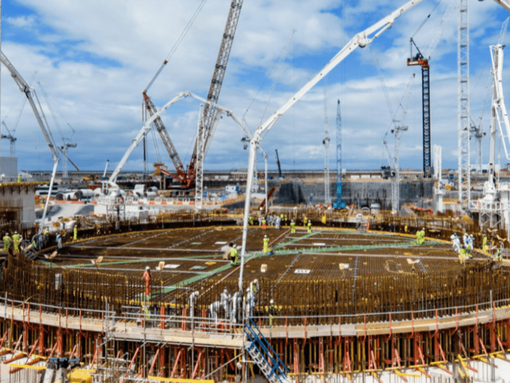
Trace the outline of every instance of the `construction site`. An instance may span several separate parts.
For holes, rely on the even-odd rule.
[[[487,100],[491,99],[490,148],[487,165],[482,160],[483,119],[476,125],[469,111],[469,35],[468,0],[450,0],[426,52],[421,50],[412,35],[406,65],[421,69],[420,170],[400,166],[400,143],[407,126],[407,107],[416,75],[412,75],[396,112],[392,108],[380,62],[371,51],[393,122],[381,143],[388,164],[375,170],[344,170],[341,101],[336,99],[335,140],[330,135],[327,107],[327,85],[324,81],[324,137],[320,131],[325,166],[320,170],[282,170],[279,153],[275,148],[277,171],[270,170],[262,142],[281,117],[355,50],[369,46],[423,0],[410,0],[387,15],[353,36],[333,58],[272,114],[261,119],[254,130],[219,99],[244,0],[229,0],[228,15],[206,97],[182,90],[161,107],[148,94],[206,2],[202,1],[167,58],[142,92],[142,125],[111,172],[108,159],[103,171],[82,172],[69,157],[78,145],[72,125],[65,135],[58,124],[58,107],[38,81],[43,100],[0,49],[0,61],[23,95],[17,121],[0,136],[10,142],[10,157],[0,157],[0,226],[4,232],[0,264],[0,383],[117,383],[138,382],[213,383],[218,382],[323,383],[457,383],[510,383],[510,172],[499,164],[502,151],[510,162],[510,126],[503,95],[503,41],[509,18],[504,21],[496,44],[490,46],[490,71]],[[449,19],[457,13],[458,169],[443,170],[441,145],[431,145],[430,58],[442,38]],[[20,172],[15,151],[16,129],[27,100],[52,157],[52,171]],[[241,131],[243,150],[247,150],[247,168],[206,172],[204,162],[220,120],[227,120]],[[186,98],[201,102],[189,159],[173,140],[163,121],[162,114]],[[145,148],[149,135],[164,146],[168,158],[159,154],[150,171]],[[140,144],[143,149],[143,172],[128,171],[130,157]],[[329,144],[336,148],[335,169],[330,171]],[[510,0],[495,0],[502,12],[510,12]],[[53,119],[63,143],[57,144],[49,124]],[[470,140],[476,143],[476,165],[471,166]],[[257,168],[257,156],[264,161],[264,170]],[[417,34],[440,2],[418,27]]]

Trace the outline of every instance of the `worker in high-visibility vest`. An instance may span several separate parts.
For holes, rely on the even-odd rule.
[[[19,251],[19,245],[21,241],[21,238],[19,234],[18,234],[16,230],[12,238],[13,240],[14,250],[17,254]]]
[[[74,226],[73,233],[73,240],[76,241],[77,239],[78,231],[77,226]]]
[[[267,254],[268,253],[269,245],[269,238],[265,234],[263,241],[263,250],[264,254]]]
[[[145,281],[145,296],[148,301],[150,299],[151,281],[152,276],[150,270],[150,268],[151,267],[147,266],[143,275],[142,274],[142,279],[146,280]]]
[[[482,247],[483,251],[487,252],[488,248],[487,250],[487,238],[486,234],[483,234],[483,238]]]
[[[231,265],[236,266],[239,264],[238,255],[237,244],[234,244],[232,248],[229,253],[229,254],[231,261]]]
[[[262,219],[262,229],[265,230],[267,226],[266,225],[266,218],[265,215]]]
[[[308,220],[306,216],[304,216],[303,219],[303,224],[306,229],[307,226],[307,222]]]
[[[307,226],[307,232],[310,233],[312,232],[311,226],[312,226],[311,220],[309,220]]]
[[[253,226],[253,220],[252,216],[249,216],[249,225],[252,226]]]
[[[326,215],[323,215],[321,222],[325,225],[327,223],[327,219]]]
[[[4,244],[4,251],[6,251],[7,252],[9,248],[10,247],[12,242],[12,238],[10,237],[8,233],[7,232],[3,238]]]
[[[270,304],[267,308],[266,306],[266,311],[269,315],[270,325],[271,327],[273,322],[273,317],[277,315],[278,310],[278,306],[275,305],[273,299],[270,300]]]
[[[295,223],[293,219],[290,224],[291,229],[291,233],[293,234],[296,233]]]

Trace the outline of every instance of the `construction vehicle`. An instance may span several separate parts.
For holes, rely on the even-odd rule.
[[[4,53],[0,50],[0,61],[9,71],[12,77],[16,83],[20,91],[24,93],[31,107],[38,124],[50,150],[54,164],[47,197],[37,235],[41,235],[44,228],[51,194],[60,157],[57,147],[45,118],[43,118],[43,112],[39,100],[35,91],[23,78],[13,65],[7,58]]]
[[[285,177],[286,176],[282,173],[281,166],[279,159],[279,157],[277,149],[275,149],[276,155],[276,162],[278,169],[278,179],[284,179]]]
[[[244,0],[232,0],[220,47],[207,97],[210,102],[205,104],[193,150],[188,167],[186,171],[175,147],[172,142],[163,122],[157,113],[158,111],[147,94],[147,92],[150,87],[168,61],[166,59],[143,93],[145,108],[150,117],[157,116],[153,121],[153,124],[160,136],[176,170],[176,174],[167,173],[173,178],[185,187],[190,188],[195,182],[198,172],[202,171],[199,159],[204,157],[208,149],[218,121],[218,110],[212,105],[217,103],[219,98],[228,62],[243,3]],[[200,139],[204,142],[200,146]],[[202,153],[198,153],[202,146]],[[202,193],[203,189],[196,192]]]
[[[424,0],[411,0],[403,6],[394,11],[368,28],[354,36],[319,72],[291,97],[264,122],[257,128],[251,137],[249,148],[249,153],[247,179],[244,214],[241,257],[241,261],[239,281],[239,290],[243,291],[243,275],[248,229],[248,220],[250,215],[251,197],[251,191],[253,184],[253,178],[257,147],[262,139],[262,134],[269,131],[276,123],[281,116],[298,101],[323,78],[353,52],[359,47],[365,47],[387,30],[393,26],[395,20],[404,13]]]

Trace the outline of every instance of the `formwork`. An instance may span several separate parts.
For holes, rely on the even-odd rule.
[[[253,226],[249,228],[242,289],[239,296],[239,267],[224,259],[225,245],[241,242],[242,231],[240,226],[184,227],[99,236],[68,243],[52,259],[53,247],[39,253],[36,261],[11,251],[3,265],[0,281],[0,352],[9,357],[6,364],[43,365],[48,356],[79,357],[97,381],[155,381],[164,379],[253,380],[261,377],[260,368],[245,351],[245,323],[257,328],[289,370],[288,377],[298,381],[310,380],[355,381],[369,377],[375,381],[383,381],[388,374],[402,381],[410,379],[439,379],[440,372],[464,382],[482,372],[481,366],[493,366],[495,357],[503,360],[510,345],[510,283],[506,261],[498,262],[481,250],[472,250],[472,258],[461,264],[450,243],[429,237],[420,246],[407,225],[403,233],[360,231],[343,228],[315,227],[310,233],[299,223],[295,234],[286,225],[280,229]],[[251,310],[246,310],[248,293],[255,280],[259,287]],[[20,379],[34,373],[11,365],[11,377]],[[148,265],[152,273],[148,296],[143,273]],[[261,251],[264,235],[270,238],[270,255]]]

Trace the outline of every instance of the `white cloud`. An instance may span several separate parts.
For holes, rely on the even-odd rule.
[[[70,149],[70,156],[83,170],[102,169],[107,158],[117,164],[141,126],[141,94],[201,1],[191,0],[185,2],[154,0],[71,1],[67,0],[18,0],[31,14],[4,15],[2,49],[28,81],[37,70],[36,80],[43,83],[54,104],[76,131],[77,149]],[[405,2],[358,0],[347,5],[339,0],[264,0],[244,3],[219,103],[229,108],[240,118],[244,116],[252,129],[272,113],[319,70],[352,37]],[[343,167],[377,168],[386,162],[380,142],[392,122],[369,49],[359,49],[336,68],[328,77],[328,115],[331,136],[330,157],[334,169],[336,127],[336,99],[341,98],[343,125]],[[156,106],[160,107],[180,91],[190,90],[205,97],[209,85],[230,2],[212,0],[207,3],[175,54],[149,92]],[[386,84],[395,110],[412,72],[418,73],[408,107],[409,131],[401,136],[401,163],[417,168],[421,167],[421,74],[419,68],[408,68],[409,38],[435,5],[424,2],[396,20],[394,26],[373,43],[386,77]],[[279,150],[283,168],[323,168],[324,109],[323,84],[319,83],[277,122],[261,144],[270,157],[270,167],[275,168],[274,148]],[[432,124],[432,142],[443,145],[443,166],[456,166],[455,152],[457,140],[456,27],[457,17],[454,13],[431,60]],[[472,109],[477,111],[485,90],[484,66],[488,56],[487,44],[496,38],[505,15],[496,4],[488,1],[471,3]],[[206,158],[206,169],[246,168],[247,156],[240,141],[244,133],[228,119],[222,119]],[[185,166],[189,160],[196,129],[198,102],[186,101],[168,110],[162,117]],[[26,169],[48,169],[51,163],[49,152],[29,110],[25,110],[19,126],[17,147],[20,167]],[[14,124],[15,103],[20,93],[7,72],[2,70],[2,116],[12,109],[7,124]],[[416,37],[417,45],[425,51],[448,3],[443,1]],[[125,168],[141,169],[141,149],[137,147]],[[282,50],[286,50],[284,62],[275,71],[271,71]],[[159,144],[160,157],[171,167],[163,146]],[[148,138],[151,161],[156,160],[151,137]],[[2,141],[2,154],[6,154],[7,142]]]

